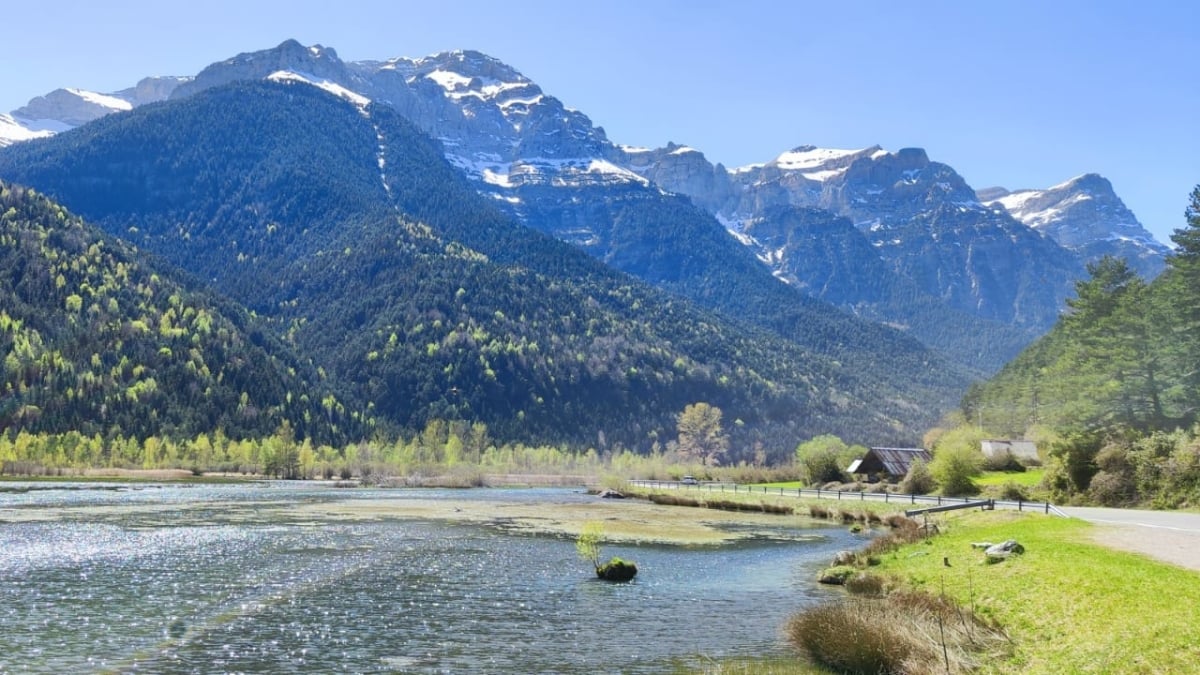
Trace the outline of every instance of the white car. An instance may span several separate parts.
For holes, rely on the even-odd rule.
[[[698,485],[698,482],[696,478],[690,475],[686,475],[682,477],[681,483],[685,485]]]

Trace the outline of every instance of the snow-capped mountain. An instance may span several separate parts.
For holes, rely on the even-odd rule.
[[[509,65],[476,51],[454,51],[421,57],[344,63],[333,49],[289,40],[272,49],[245,53],[209,66],[195,77],[167,81],[142,99],[122,92],[105,96],[63,89],[35,101],[8,120],[0,117],[0,144],[52,133],[129,105],[170,97],[177,98],[237,80],[270,78],[305,81],[366,106],[368,102],[389,105],[442,144],[446,158],[498,204],[528,224],[581,246],[605,262],[658,283],[695,284],[698,277],[721,257],[741,259],[727,248],[734,239],[746,245],[776,276],[811,292],[815,277],[793,256],[827,250],[819,245],[780,246],[759,239],[789,240],[788,223],[817,221],[780,216],[780,207],[820,209],[848,220],[867,242],[864,247],[840,227],[834,228],[847,243],[836,250],[874,256],[828,267],[831,274],[852,275],[855,269],[888,269],[906,281],[887,284],[894,295],[917,293],[960,311],[1036,333],[1051,326],[1088,258],[1107,250],[1100,242],[1139,242],[1140,248],[1120,248],[1145,259],[1137,268],[1150,273],[1163,252],[1116,198],[1107,182],[1059,199],[1057,189],[980,197],[950,166],[930,160],[922,149],[832,149],[801,145],[764,163],[730,169],[708,161],[699,149],[673,144],[655,150],[614,144],[584,113],[569,108]],[[841,305],[857,312],[870,302],[887,302],[886,295],[838,298]],[[924,319],[896,322],[896,311],[876,311],[890,322],[920,326]],[[682,209],[669,193],[687,197],[699,210]],[[861,289],[862,284],[821,282],[822,288]],[[735,235],[726,241],[710,232],[715,227]],[[1057,233],[1059,228],[1074,233],[1076,240]],[[54,121],[31,126],[30,119]]]
[[[126,111],[136,106],[166,99],[174,89],[189,78],[171,77],[147,77],[134,86],[111,94],[106,94],[74,88],[61,88],[31,100],[28,104],[14,111],[9,115],[0,115],[0,146],[62,132],[115,112]]]
[[[664,189],[689,195],[735,232],[782,276],[804,262],[787,260],[788,249],[775,248],[756,239],[754,225],[780,207],[819,208],[850,220],[869,242],[874,253],[925,293],[977,316],[1039,331],[1051,326],[1083,267],[1076,256],[1011,217],[1001,208],[982,205],[969,185],[950,166],[931,161],[923,149],[909,147],[892,153],[877,146],[854,150],[819,148],[810,145],[797,147],[768,162],[728,170],[709,164],[696,152],[652,151],[637,154],[634,166]]]
[[[1098,174],[1085,174],[1044,190],[1025,190],[1009,191],[1002,188],[991,188],[978,191],[978,198],[990,206],[1000,206],[1018,220],[1052,238],[1060,244],[1077,252],[1090,262],[1108,254],[1125,258],[1136,271],[1148,278],[1156,276],[1164,267],[1164,257],[1170,253],[1169,247],[1155,240],[1115,193],[1110,182]]]

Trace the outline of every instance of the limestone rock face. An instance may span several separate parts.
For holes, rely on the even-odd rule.
[[[116,92],[114,96],[129,102],[135,107],[168,99],[175,90],[181,85],[191,81],[191,77],[156,76],[143,78],[133,87]]]
[[[1170,253],[1169,247],[1155,240],[1116,194],[1109,180],[1096,174],[1086,174],[1044,190],[1020,190],[1011,192],[1002,188],[993,188],[979,191],[979,199],[993,206],[1003,207],[1012,216],[1081,256],[1085,262],[1093,262],[1107,255],[1125,258],[1133,269],[1149,280],[1164,270],[1164,257]]]
[[[195,78],[181,84],[172,91],[171,98],[182,98],[205,89],[241,80],[265,78],[279,71],[286,71],[305,75],[316,79],[333,81],[345,86],[353,81],[345,65],[338,57],[335,50],[317,45],[306,47],[294,40],[288,40],[273,49],[241,54],[230,59],[212,64],[201,71]]]
[[[69,127],[78,126],[117,111],[132,109],[132,104],[119,98],[76,89],[57,89],[43,96],[34,98],[25,106],[13,112],[14,117],[26,120],[56,120]]]

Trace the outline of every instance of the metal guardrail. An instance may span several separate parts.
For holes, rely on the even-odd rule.
[[[982,510],[994,510],[995,505],[994,500],[988,499],[983,500],[978,500],[961,503],[927,507],[905,510],[905,516],[908,517],[918,515],[970,508],[979,508]]]
[[[970,504],[976,499],[925,495],[843,491],[802,488],[772,488],[761,486],[716,482],[684,483],[680,481],[669,481],[630,479],[627,484],[655,489],[673,489],[805,497],[843,501],[871,501],[888,503],[931,504],[936,506]],[[1048,502],[992,500],[993,507],[1021,511],[1035,511],[1065,517],[1070,516]]]

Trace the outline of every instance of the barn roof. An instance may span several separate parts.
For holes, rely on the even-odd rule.
[[[862,459],[857,468],[857,473],[876,473],[881,471],[895,477],[902,477],[906,475],[913,461],[920,459],[927,463],[931,461],[931,456],[929,452],[921,448],[895,448],[871,447]]]

